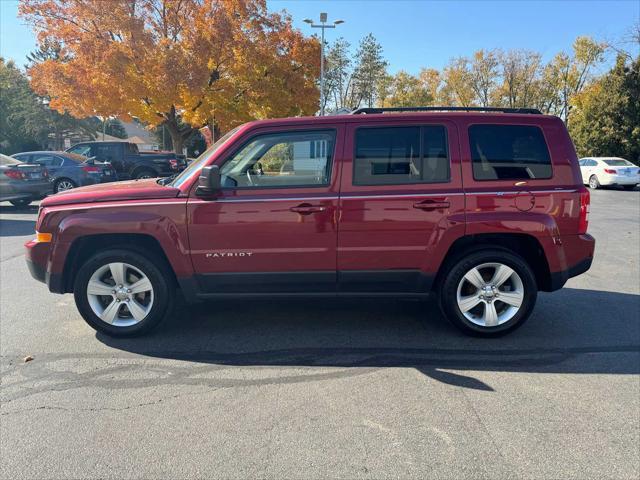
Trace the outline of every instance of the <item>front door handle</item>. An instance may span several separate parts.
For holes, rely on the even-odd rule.
[[[291,207],[290,211],[304,215],[308,215],[313,213],[322,212],[326,210],[326,206],[317,205],[313,205],[306,203],[304,203],[297,206]]]
[[[414,208],[426,211],[430,211],[442,209],[446,209],[450,207],[450,202],[446,201],[425,200],[425,201],[412,204]]]

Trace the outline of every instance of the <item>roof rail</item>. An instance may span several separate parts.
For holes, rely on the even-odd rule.
[[[378,108],[359,108],[352,111],[351,114],[378,114],[388,112],[405,112],[450,111],[479,112],[494,112],[509,113],[532,114],[543,114],[540,110],[532,108],[511,108],[489,107],[463,107],[431,106],[417,106],[415,107],[400,107]]]

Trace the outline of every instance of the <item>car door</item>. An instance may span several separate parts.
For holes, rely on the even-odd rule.
[[[458,133],[454,122],[435,120],[415,122],[369,122],[365,125],[352,124],[347,128],[340,200],[340,218],[338,240],[338,288],[341,293],[365,292],[422,294],[428,291],[442,254],[441,250],[449,237],[453,238],[464,234],[464,199],[459,161]]]
[[[59,172],[63,162],[61,157],[59,157],[56,155],[48,153],[39,153],[37,154],[32,154],[31,162],[38,164],[46,168],[48,172],[49,176],[52,180],[58,177]]]
[[[321,126],[296,124],[296,126],[253,130],[235,142],[238,147],[215,163],[220,166],[223,188],[212,198],[191,196],[187,204],[188,226],[192,261],[200,291],[212,295],[240,293],[268,294],[289,293],[335,293],[339,162],[344,127],[340,124]]]

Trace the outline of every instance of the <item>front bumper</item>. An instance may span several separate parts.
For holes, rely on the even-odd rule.
[[[63,274],[52,272],[49,260],[50,250],[52,243],[40,242],[34,239],[29,241],[25,245],[25,258],[29,272],[34,279],[46,284],[52,293],[65,293],[63,281]]]

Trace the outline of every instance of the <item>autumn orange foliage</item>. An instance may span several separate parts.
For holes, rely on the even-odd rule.
[[[287,13],[269,13],[264,0],[20,0],[20,13],[34,28],[41,43],[47,40],[58,41],[64,46],[60,56],[34,65],[28,72],[35,90],[50,97],[52,107],[79,117],[91,115],[114,115],[125,119],[135,117],[152,125],[166,124],[178,151],[193,129],[206,125],[224,131],[250,119],[311,114],[317,110],[319,97],[316,81],[319,69],[319,42],[294,29]]]

